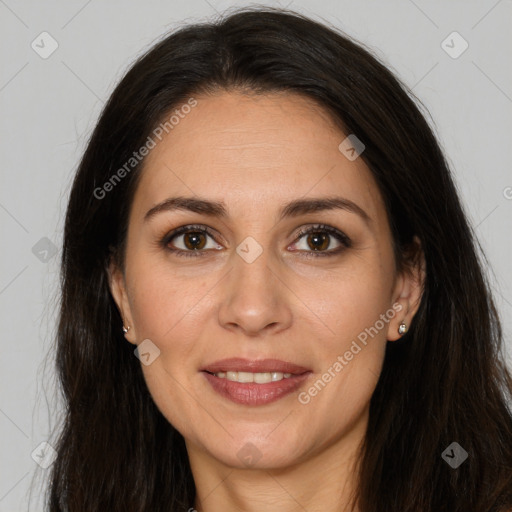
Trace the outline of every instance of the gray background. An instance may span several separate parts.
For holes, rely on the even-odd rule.
[[[72,177],[83,148],[105,100],[134,58],[169,30],[191,21],[203,20],[230,6],[249,3],[208,0],[173,1],[141,1],[59,0],[45,2],[0,0],[0,108],[1,181],[0,198],[0,311],[3,336],[0,376],[0,430],[1,436],[0,511],[43,510],[39,495],[48,471],[39,466],[51,460],[51,448],[41,446],[57,423],[61,405],[57,399],[51,345],[55,331],[58,273],[63,215]],[[468,213],[490,264],[493,287],[503,320],[509,364],[512,353],[511,331],[512,285],[510,222],[512,210],[511,135],[512,120],[511,53],[512,45],[511,0],[438,1],[402,0],[385,1],[322,1],[283,0],[266,4],[288,6],[316,19],[329,21],[370,47],[421,99],[432,116],[431,122],[446,153]],[[455,30],[470,46],[458,58],[452,58],[441,44]],[[39,55],[51,48],[51,40],[40,34],[46,30],[59,46],[46,60]],[[452,54],[461,50],[462,41],[452,36],[446,40]],[[29,507],[28,488],[33,483],[34,493]]]

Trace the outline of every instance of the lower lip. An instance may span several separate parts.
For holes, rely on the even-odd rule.
[[[307,372],[299,375],[295,375],[281,380],[263,384],[249,383],[240,383],[235,381],[231,381],[226,378],[219,378],[212,374],[202,371],[206,378],[216,392],[236,403],[246,405],[264,405],[276,401],[298,389],[301,385],[309,376],[312,372]]]

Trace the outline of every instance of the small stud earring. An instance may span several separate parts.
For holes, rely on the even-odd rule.
[[[399,326],[398,331],[399,334],[401,335],[405,334],[408,330],[407,326],[406,324],[402,322]]]
[[[125,334],[129,331],[130,327],[131,326],[125,327],[123,324],[123,331]]]

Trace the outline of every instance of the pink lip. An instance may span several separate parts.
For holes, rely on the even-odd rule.
[[[203,374],[216,392],[228,399],[238,404],[249,405],[264,405],[276,401],[298,389],[301,385],[309,376],[312,372],[307,372],[277,381],[264,384],[246,383],[241,383],[218,377],[203,370]]]
[[[240,371],[260,373],[273,372],[291,373],[298,375],[311,371],[309,369],[290,362],[274,359],[252,360],[241,358],[230,358],[214,362],[200,369],[200,371],[206,371],[212,373],[232,371]]]

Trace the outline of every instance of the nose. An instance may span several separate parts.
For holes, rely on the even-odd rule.
[[[291,325],[292,319],[291,301],[293,294],[284,282],[279,274],[279,265],[269,257],[269,250],[264,249],[260,256],[250,263],[245,260],[236,253],[233,254],[233,268],[228,274],[222,286],[221,301],[219,309],[219,323],[226,329],[239,332],[252,337],[269,333],[276,333],[286,329]]]

